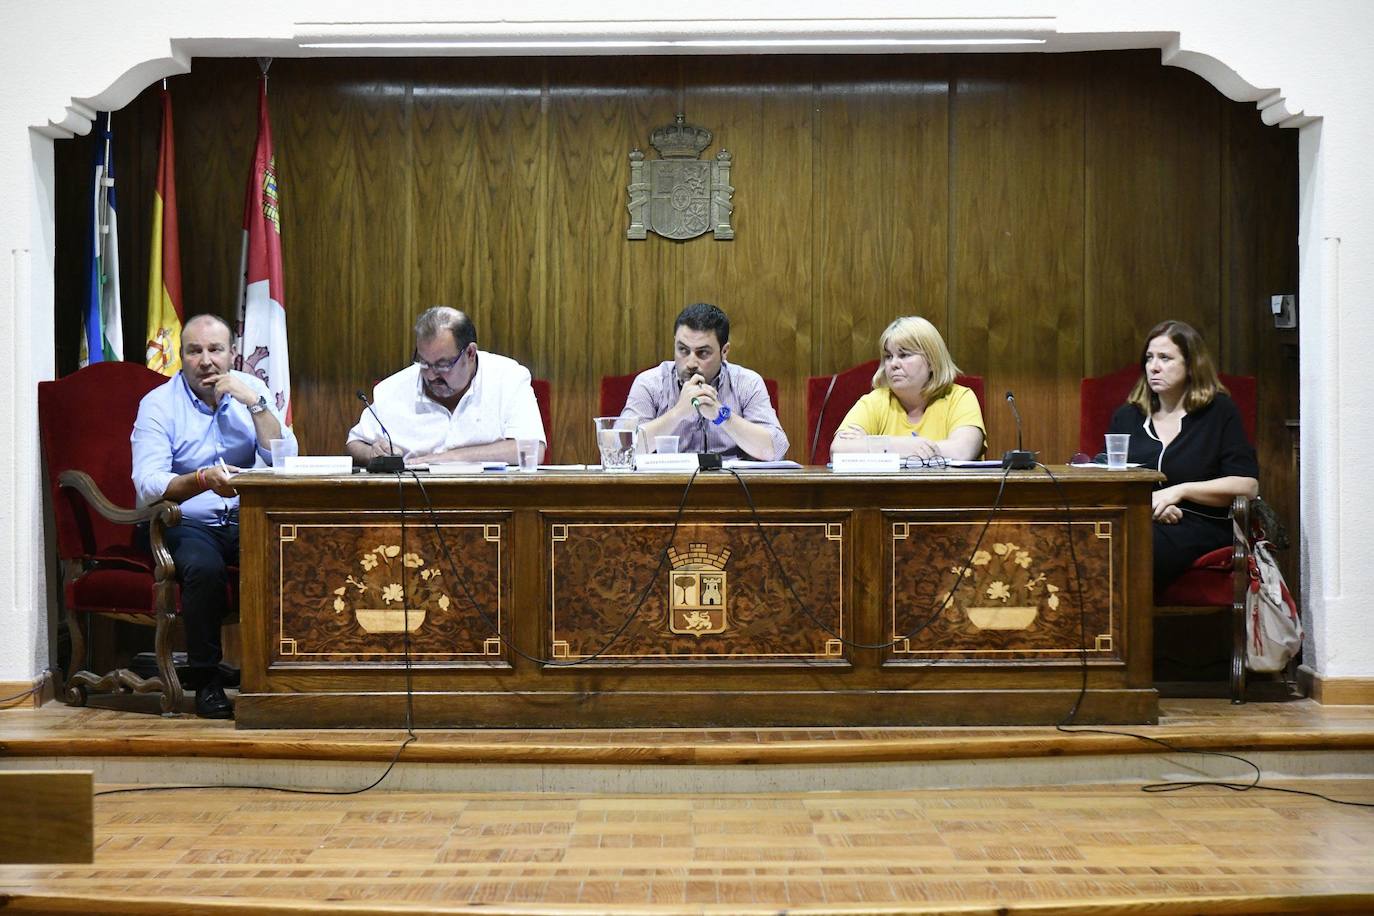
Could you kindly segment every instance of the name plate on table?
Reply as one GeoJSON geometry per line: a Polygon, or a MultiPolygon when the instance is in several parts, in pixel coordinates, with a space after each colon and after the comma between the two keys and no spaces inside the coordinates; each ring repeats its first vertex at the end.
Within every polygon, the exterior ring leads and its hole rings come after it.
{"type": "Polygon", "coordinates": [[[902,468],[902,456],[895,453],[838,453],[831,456],[832,470],[836,473],[898,473],[902,468]]]}
{"type": "Polygon", "coordinates": [[[697,453],[668,453],[664,454],[650,453],[635,456],[635,470],[641,471],[690,474],[699,468],[699,459],[697,453]]]}
{"type": "Polygon", "coordinates": [[[341,456],[286,456],[283,468],[273,468],[277,473],[289,475],[310,476],[322,476],[351,475],[353,466],[353,459],[347,455],[341,456]]]}

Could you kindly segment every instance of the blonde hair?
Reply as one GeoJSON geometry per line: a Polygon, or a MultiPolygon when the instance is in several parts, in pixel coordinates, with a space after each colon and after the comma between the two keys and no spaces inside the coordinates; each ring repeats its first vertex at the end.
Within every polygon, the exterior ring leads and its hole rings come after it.
{"type": "Polygon", "coordinates": [[[1146,355],[1153,340],[1165,336],[1174,343],[1182,355],[1187,375],[1182,402],[1185,412],[1192,413],[1210,403],[1218,393],[1229,395],[1229,391],[1221,382],[1209,352],[1199,332],[1187,323],[1171,319],[1159,323],[1147,333],[1140,357],[1141,374],[1127,400],[1148,416],[1159,409],[1159,398],[1149,387],[1146,372],[1146,355]]]}
{"type": "Polygon", "coordinates": [[[959,372],[940,333],[930,321],[918,316],[907,316],[897,318],[887,326],[879,341],[879,366],[872,379],[873,389],[890,387],[886,374],[886,355],[890,344],[895,348],[922,352],[931,370],[931,377],[921,391],[928,404],[948,394],[959,372]]]}

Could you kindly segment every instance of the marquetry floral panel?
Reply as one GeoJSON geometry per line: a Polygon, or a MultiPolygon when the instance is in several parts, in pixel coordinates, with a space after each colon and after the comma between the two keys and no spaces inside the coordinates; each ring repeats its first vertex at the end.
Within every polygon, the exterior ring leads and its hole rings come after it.
{"type": "Polygon", "coordinates": [[[458,523],[442,521],[437,532],[432,524],[407,522],[404,533],[398,523],[377,520],[363,523],[310,521],[294,524],[272,523],[275,558],[275,607],[271,608],[270,637],[274,664],[334,662],[397,664],[408,654],[414,663],[501,661],[499,634],[508,603],[509,579],[503,554],[505,527],[499,520],[458,523]]]}
{"type": "Polygon", "coordinates": [[[1123,561],[1120,519],[1075,519],[1069,526],[1062,517],[994,519],[978,542],[984,519],[936,520],[898,513],[884,513],[890,573],[886,598],[893,657],[901,659],[971,659],[1018,662],[1080,660],[1085,650],[1090,660],[1120,659],[1124,648],[1122,627],[1123,561]],[[1067,536],[1071,526],[1073,537],[1072,554],[1067,536]],[[1078,601],[1080,582],[1085,601],[1078,601]]]}
{"type": "Polygon", "coordinates": [[[550,558],[549,627],[552,657],[574,659],[594,654],[608,661],[713,661],[758,663],[842,659],[845,628],[843,600],[846,563],[842,524],[832,522],[770,520],[763,525],[772,546],[772,556],[753,523],[685,521],[668,544],[672,523],[656,521],[576,522],[547,519],[545,528],[550,558]]]}

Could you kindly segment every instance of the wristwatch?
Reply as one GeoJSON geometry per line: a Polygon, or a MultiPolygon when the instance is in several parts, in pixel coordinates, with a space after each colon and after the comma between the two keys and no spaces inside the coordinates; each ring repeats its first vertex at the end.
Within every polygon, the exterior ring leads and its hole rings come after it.
{"type": "Polygon", "coordinates": [[[724,423],[732,414],[731,409],[725,405],[721,405],[717,415],[712,421],[713,424],[718,426],[724,423]]]}
{"type": "Polygon", "coordinates": [[[257,402],[247,407],[250,414],[255,415],[259,414],[268,409],[268,403],[265,396],[260,396],[257,402]]]}

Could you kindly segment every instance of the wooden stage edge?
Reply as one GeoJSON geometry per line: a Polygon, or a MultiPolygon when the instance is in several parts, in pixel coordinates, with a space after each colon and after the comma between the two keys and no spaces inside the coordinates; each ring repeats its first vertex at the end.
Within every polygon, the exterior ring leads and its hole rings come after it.
{"type": "MultiPolygon", "coordinates": [[[[931,728],[909,727],[835,728],[816,727],[701,729],[420,729],[400,759],[408,763],[488,765],[528,764],[649,766],[810,765],[1166,754],[1169,749],[1148,739],[1159,739],[1178,749],[1289,752],[1362,752],[1374,750],[1374,707],[1324,708],[1310,700],[1233,707],[1223,699],[1163,700],[1159,726],[1071,726],[1063,731],[1051,726],[931,728]]],[[[73,708],[54,702],[36,711],[0,714],[0,758],[181,758],[339,762],[387,762],[405,736],[404,728],[259,730],[234,729],[233,724],[109,709],[73,708]]]]}
{"type": "MultiPolygon", "coordinates": [[[[459,706],[449,697],[413,696],[416,727],[524,727],[528,728],[605,727],[622,728],[661,727],[739,728],[827,726],[989,726],[1006,724],[1006,706],[1015,700],[1019,716],[1041,724],[1064,718],[1078,700],[1078,689],[1014,691],[922,691],[917,700],[909,694],[876,690],[846,692],[830,691],[651,691],[580,693],[468,692],[459,706]]],[[[406,696],[402,693],[316,693],[292,695],[240,694],[236,705],[239,727],[256,729],[297,728],[303,720],[318,728],[392,727],[405,720],[406,696]]],[[[1153,723],[1157,722],[1157,692],[1152,688],[1138,689],[1099,689],[1085,695],[1076,718],[1080,724],[1153,723]]]]}

